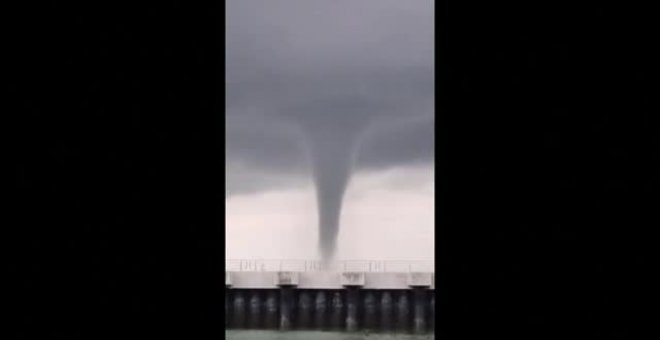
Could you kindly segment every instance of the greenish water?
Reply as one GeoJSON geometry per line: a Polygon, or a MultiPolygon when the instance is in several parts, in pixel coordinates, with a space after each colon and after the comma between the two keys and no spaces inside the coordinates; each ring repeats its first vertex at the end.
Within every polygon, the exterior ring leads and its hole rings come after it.
{"type": "Polygon", "coordinates": [[[229,331],[225,330],[226,339],[233,340],[301,340],[309,339],[316,340],[376,340],[380,339],[387,340],[425,340],[434,339],[434,334],[422,335],[394,334],[383,334],[373,333],[369,334],[357,333],[328,332],[308,331],[293,331],[289,332],[271,331],[239,331],[235,330],[229,331]]]}

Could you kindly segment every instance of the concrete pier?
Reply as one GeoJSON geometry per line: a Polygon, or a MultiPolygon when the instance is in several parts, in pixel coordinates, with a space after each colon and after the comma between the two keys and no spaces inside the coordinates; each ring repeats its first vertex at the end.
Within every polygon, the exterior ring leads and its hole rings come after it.
{"type": "Polygon", "coordinates": [[[431,272],[339,271],[300,270],[274,271],[239,270],[226,272],[225,311],[225,324],[227,328],[270,329],[290,330],[299,329],[347,331],[352,332],[367,330],[371,332],[398,332],[422,334],[434,331],[435,301],[434,293],[435,285],[435,275],[431,272]]]}

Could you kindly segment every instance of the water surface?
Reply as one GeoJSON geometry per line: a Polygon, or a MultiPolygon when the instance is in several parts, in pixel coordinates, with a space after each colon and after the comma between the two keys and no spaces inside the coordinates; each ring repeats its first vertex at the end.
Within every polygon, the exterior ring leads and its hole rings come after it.
{"type": "Polygon", "coordinates": [[[231,340],[302,340],[310,339],[313,340],[377,340],[381,339],[386,340],[427,340],[434,339],[434,334],[420,335],[399,334],[357,333],[329,332],[311,331],[293,331],[289,332],[273,331],[231,330],[232,331],[225,330],[226,339],[231,340]]]}

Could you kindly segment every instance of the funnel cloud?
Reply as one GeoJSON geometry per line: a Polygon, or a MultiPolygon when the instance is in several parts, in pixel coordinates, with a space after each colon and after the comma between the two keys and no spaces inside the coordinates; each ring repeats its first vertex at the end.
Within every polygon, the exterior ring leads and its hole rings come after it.
{"type": "Polygon", "coordinates": [[[227,76],[226,81],[228,166],[240,164],[243,173],[251,171],[259,178],[280,178],[257,182],[251,186],[228,171],[228,195],[259,191],[279,186],[293,186],[297,182],[312,181],[316,190],[319,236],[319,249],[323,259],[333,258],[340,227],[344,196],[354,172],[415,163],[433,163],[433,1],[426,0],[228,0],[227,5],[227,76]]]}

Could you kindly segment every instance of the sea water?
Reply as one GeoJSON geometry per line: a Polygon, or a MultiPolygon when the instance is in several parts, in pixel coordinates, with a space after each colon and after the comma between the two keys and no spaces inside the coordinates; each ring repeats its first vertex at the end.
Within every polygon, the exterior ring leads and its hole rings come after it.
{"type": "Polygon", "coordinates": [[[377,340],[381,339],[386,340],[429,340],[434,338],[434,334],[419,335],[399,334],[365,333],[355,332],[357,333],[335,332],[307,331],[292,331],[288,332],[278,331],[226,330],[225,333],[227,340],[304,340],[308,339],[313,340],[377,340]]]}

